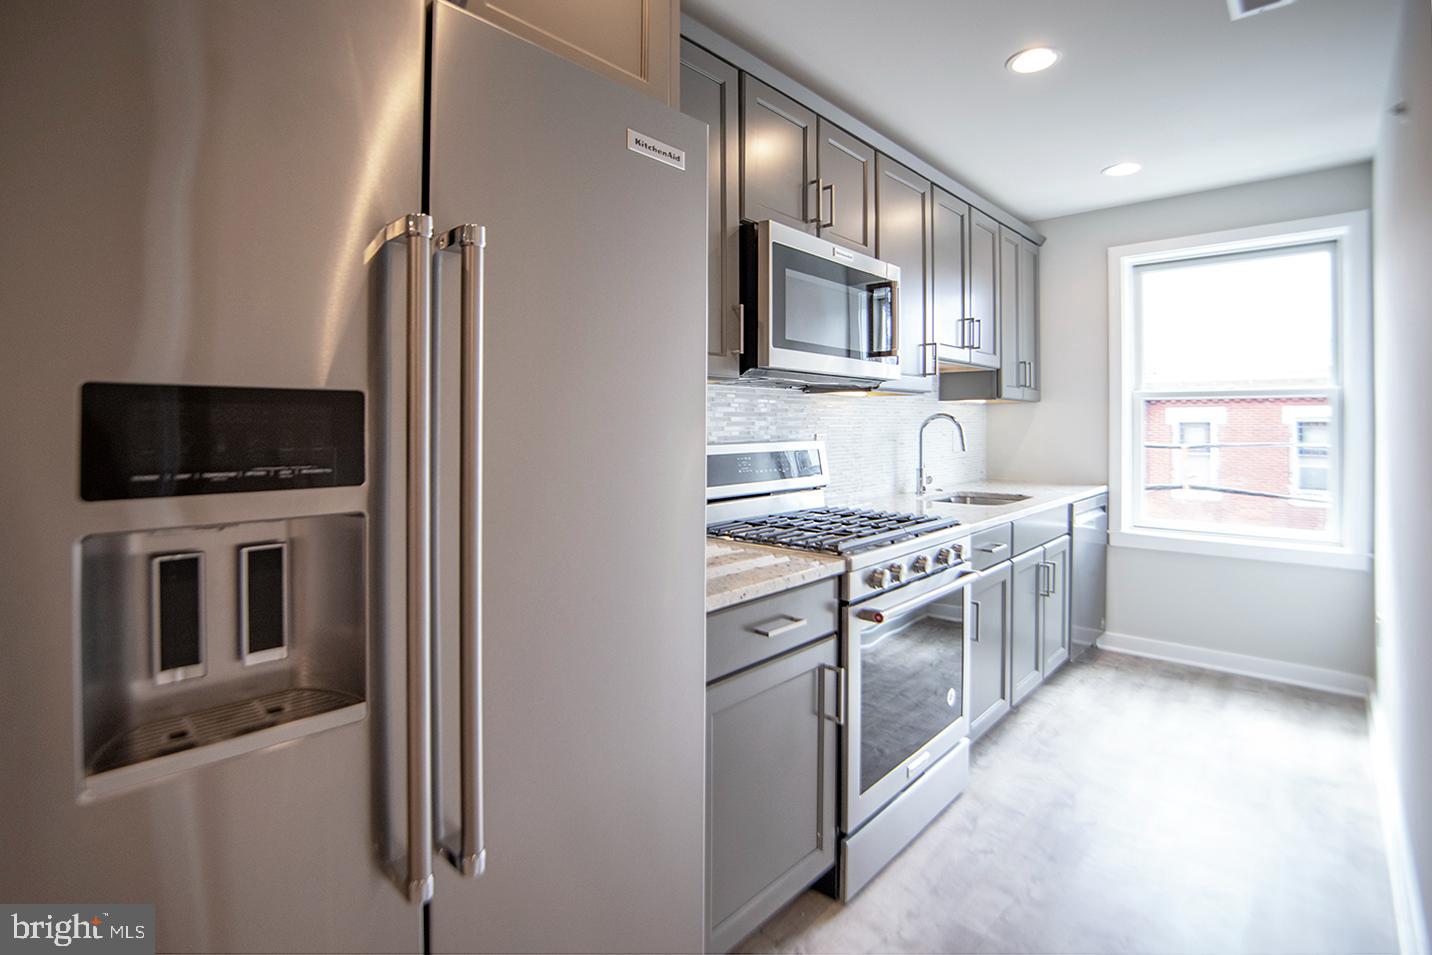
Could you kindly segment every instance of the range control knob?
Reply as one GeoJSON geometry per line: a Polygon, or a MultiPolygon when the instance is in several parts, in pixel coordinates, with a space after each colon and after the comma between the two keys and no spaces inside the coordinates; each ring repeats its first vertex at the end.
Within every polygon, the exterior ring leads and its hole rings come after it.
{"type": "Polygon", "coordinates": [[[886,583],[887,574],[885,569],[881,568],[877,568],[869,573],[866,578],[867,584],[873,588],[883,588],[886,583]]]}
{"type": "Polygon", "coordinates": [[[920,555],[913,561],[911,569],[915,574],[924,574],[929,572],[930,568],[930,560],[928,556],[924,555],[920,555]]]}
{"type": "Polygon", "coordinates": [[[904,570],[903,566],[898,563],[893,563],[887,568],[891,582],[897,584],[901,582],[903,578],[904,570]]]}
{"type": "Polygon", "coordinates": [[[952,565],[956,556],[956,550],[946,547],[938,550],[935,559],[936,563],[941,565],[948,566],[952,565]]]}

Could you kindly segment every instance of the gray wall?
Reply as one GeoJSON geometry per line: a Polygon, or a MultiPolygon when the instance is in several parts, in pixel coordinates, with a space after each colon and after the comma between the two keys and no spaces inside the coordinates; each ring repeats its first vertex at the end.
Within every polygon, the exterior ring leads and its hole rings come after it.
{"type": "MultiPolygon", "coordinates": [[[[1042,401],[1032,405],[992,405],[989,409],[989,474],[995,478],[1100,483],[1107,482],[1109,409],[1107,249],[1114,246],[1370,208],[1372,170],[1364,163],[1339,168],[1054,219],[1035,224],[1048,237],[1040,258],[1042,401]]],[[[1114,547],[1110,554],[1108,629],[1130,635],[1367,675],[1373,673],[1371,573],[1114,547]]]]}
{"type": "Polygon", "coordinates": [[[1426,576],[1432,564],[1432,510],[1427,497],[1432,485],[1432,432],[1425,389],[1432,352],[1432,17],[1427,0],[1408,0],[1388,103],[1405,102],[1409,110],[1403,117],[1385,116],[1376,157],[1374,183],[1376,438],[1376,489],[1375,500],[1378,717],[1391,751],[1413,870],[1409,895],[1424,913],[1432,911],[1432,746],[1427,743],[1432,721],[1432,634],[1432,591],[1426,576]],[[1416,890],[1416,872],[1422,873],[1422,889],[1416,890]]]}
{"type": "Polygon", "coordinates": [[[836,503],[914,491],[917,457],[916,434],[922,420],[935,411],[951,412],[964,426],[969,451],[958,453],[953,427],[946,422],[932,423],[926,437],[926,463],[939,486],[950,487],[985,477],[986,408],[982,403],[940,404],[930,395],[822,395],[744,385],[709,385],[707,389],[707,441],[714,444],[740,441],[802,439],[818,434],[827,442],[831,470],[830,499],[836,503]]]}

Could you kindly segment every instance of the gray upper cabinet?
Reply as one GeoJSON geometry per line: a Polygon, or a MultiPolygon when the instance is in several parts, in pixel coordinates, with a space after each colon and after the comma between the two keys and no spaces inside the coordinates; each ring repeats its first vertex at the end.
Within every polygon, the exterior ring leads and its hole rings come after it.
{"type": "Polygon", "coordinates": [[[684,39],[681,45],[681,111],[708,124],[708,193],[709,199],[707,245],[708,261],[708,345],[707,378],[733,378],[739,375],[740,330],[738,325],[739,277],[738,229],[740,216],[740,110],[739,71],[731,65],[684,39]]]}
{"type": "Polygon", "coordinates": [[[740,78],[742,93],[741,118],[741,218],[753,221],[772,219],[812,234],[817,232],[816,204],[817,120],[815,113],[744,72],[740,78]]]}
{"type": "Polygon", "coordinates": [[[1017,400],[1040,400],[1040,372],[1038,350],[1037,278],[1038,247],[1017,233],[999,226],[998,292],[997,309],[999,315],[1001,346],[1000,398],[1017,400]]]}
{"type": "Polygon", "coordinates": [[[1070,567],[1071,538],[1066,535],[1042,547],[1044,572],[1040,593],[1041,670],[1045,679],[1069,658],[1070,622],[1070,567]]]}
{"type": "Polygon", "coordinates": [[[1017,314],[1020,357],[1027,362],[1023,399],[1027,401],[1040,401],[1042,371],[1039,356],[1038,273],[1039,246],[1021,236],[1019,258],[1020,265],[1019,296],[1017,314]]]}
{"type": "Polygon", "coordinates": [[[929,324],[929,270],[933,207],[933,188],[929,181],[880,153],[876,165],[876,257],[900,267],[898,316],[901,380],[880,390],[931,391],[934,359],[927,347],[933,337],[929,324]]]}
{"type": "Polygon", "coordinates": [[[821,117],[818,121],[818,189],[817,208],[819,235],[847,248],[873,256],[875,252],[875,149],[821,117]]]}
{"type": "Polygon", "coordinates": [[[1043,552],[1043,548],[1036,548],[1015,558],[1012,563],[1010,606],[1010,631],[1011,705],[1018,705],[1042,681],[1039,629],[1043,552]]]}
{"type": "Polygon", "coordinates": [[[971,738],[978,738],[1010,710],[1010,624],[1012,565],[1006,560],[983,574],[971,589],[972,612],[970,652],[971,680],[970,700],[971,738]]]}
{"type": "Polygon", "coordinates": [[[837,681],[838,642],[832,637],[712,684],[707,690],[707,952],[726,952],[830,868],[835,862],[838,773],[837,681]]]}
{"type": "Polygon", "coordinates": [[[933,196],[933,231],[931,243],[931,300],[932,320],[939,361],[968,363],[970,358],[967,312],[969,244],[971,210],[968,204],[935,186],[933,196]]]}
{"type": "Polygon", "coordinates": [[[972,210],[970,218],[969,261],[969,290],[967,305],[970,353],[969,362],[978,366],[996,369],[1000,367],[1001,355],[1001,329],[997,304],[997,284],[1000,226],[993,218],[977,210],[972,210]]]}
{"type": "Polygon", "coordinates": [[[578,4],[568,0],[478,0],[463,5],[466,9],[518,36],[589,69],[644,92],[674,107],[680,103],[678,71],[679,0],[584,0],[578,4]]]}

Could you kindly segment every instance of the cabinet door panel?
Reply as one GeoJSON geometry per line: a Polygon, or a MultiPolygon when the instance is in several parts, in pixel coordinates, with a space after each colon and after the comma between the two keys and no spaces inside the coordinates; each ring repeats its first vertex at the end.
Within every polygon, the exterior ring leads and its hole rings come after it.
{"type": "Polygon", "coordinates": [[[1007,561],[996,570],[988,572],[972,587],[973,624],[971,639],[971,688],[970,693],[971,739],[980,736],[1009,710],[1009,651],[1012,567],[1007,561]]]}
{"type": "Polygon", "coordinates": [[[1020,236],[1019,261],[1019,296],[1017,309],[1019,353],[1021,359],[1026,362],[1023,399],[1031,401],[1040,400],[1041,367],[1039,358],[1038,291],[1038,246],[1020,236]]]}
{"type": "Polygon", "coordinates": [[[682,111],[708,124],[708,337],[708,378],[730,378],[739,376],[739,332],[736,309],[739,277],[738,248],[739,198],[739,70],[689,41],[681,41],[682,111]]]}
{"type": "Polygon", "coordinates": [[[1043,559],[1046,566],[1043,592],[1040,598],[1041,674],[1046,678],[1068,659],[1070,630],[1069,601],[1070,537],[1065,536],[1043,547],[1043,559]]]}
{"type": "Polygon", "coordinates": [[[877,182],[876,257],[900,267],[899,316],[901,373],[908,379],[931,374],[932,357],[924,345],[932,339],[928,306],[928,269],[933,194],[930,182],[880,153],[877,157],[877,182]]]}
{"type": "Polygon", "coordinates": [[[819,118],[818,175],[822,195],[817,198],[820,235],[847,248],[874,256],[875,240],[874,230],[875,216],[875,152],[873,148],[831,123],[819,118]]]}
{"type": "Polygon", "coordinates": [[[772,219],[812,234],[816,232],[814,196],[815,188],[816,114],[747,74],[742,74],[741,217],[753,221],[772,219]]]}
{"type": "Polygon", "coordinates": [[[834,864],[838,730],[830,715],[835,715],[837,642],[831,638],[712,684],[707,691],[707,773],[708,951],[727,951],[834,864]]]}
{"type": "Polygon", "coordinates": [[[1023,400],[1026,375],[1025,357],[1020,350],[1019,312],[1021,255],[1019,234],[998,226],[998,254],[997,275],[998,279],[995,310],[1000,331],[1002,353],[1000,398],[1023,400]]]}
{"type": "Polygon", "coordinates": [[[472,12],[525,39],[592,70],[647,93],[675,107],[679,101],[675,65],[679,24],[678,0],[585,0],[581,4],[563,0],[482,0],[466,7],[472,12]]]}
{"type": "Polygon", "coordinates": [[[992,368],[999,368],[1002,346],[998,302],[998,272],[1000,249],[1000,227],[996,221],[982,212],[971,209],[969,221],[968,293],[966,303],[966,314],[970,319],[969,344],[978,346],[970,349],[970,362],[992,368]]]}
{"type": "Polygon", "coordinates": [[[1011,588],[1011,703],[1016,705],[1038,685],[1042,678],[1039,639],[1039,602],[1040,565],[1043,558],[1042,547],[1016,557],[1013,562],[1011,588]]]}
{"type": "Polygon", "coordinates": [[[967,322],[969,244],[971,211],[968,204],[935,186],[933,197],[933,229],[931,245],[931,299],[932,323],[940,361],[971,362],[971,323],[967,322]]]}

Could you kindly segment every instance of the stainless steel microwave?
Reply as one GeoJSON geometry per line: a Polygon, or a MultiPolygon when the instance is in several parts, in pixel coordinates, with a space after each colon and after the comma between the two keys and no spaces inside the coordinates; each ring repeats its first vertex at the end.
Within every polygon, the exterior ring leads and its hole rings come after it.
{"type": "Polygon", "coordinates": [[[900,378],[899,333],[899,268],[771,220],[741,225],[741,378],[793,383],[818,388],[869,388],[900,378]]]}

